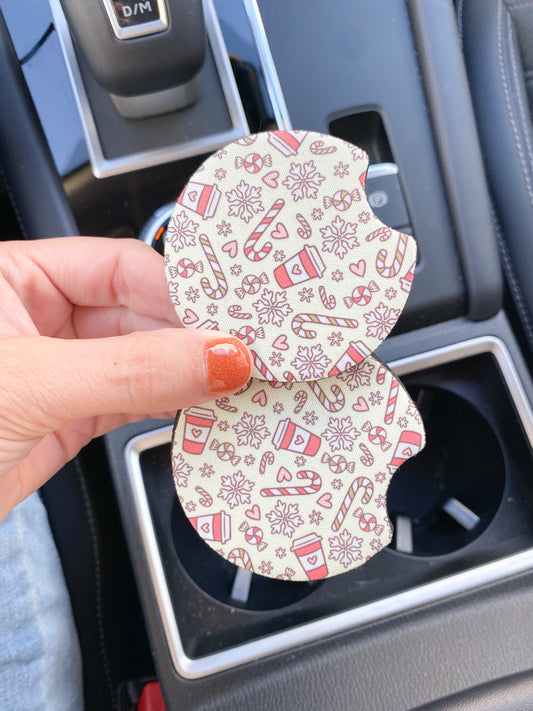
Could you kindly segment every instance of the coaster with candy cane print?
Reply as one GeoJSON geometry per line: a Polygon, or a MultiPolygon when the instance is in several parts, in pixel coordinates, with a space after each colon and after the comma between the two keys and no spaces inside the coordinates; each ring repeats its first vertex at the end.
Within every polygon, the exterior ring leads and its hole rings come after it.
{"type": "MultiPolygon", "coordinates": [[[[285,580],[314,580],[336,575],[361,565],[391,541],[391,527],[387,516],[386,493],[391,476],[405,460],[417,454],[425,444],[424,429],[414,403],[391,371],[371,355],[358,364],[327,379],[283,384],[253,379],[237,394],[182,411],[178,418],[173,436],[172,463],[175,485],[183,509],[200,536],[225,559],[250,571],[285,580]]],[[[341,342],[329,350],[342,350],[341,342]]]]}
{"type": "Polygon", "coordinates": [[[166,274],[173,303],[185,327],[210,328],[232,333],[248,345],[254,358],[253,377],[271,381],[308,381],[339,374],[367,357],[385,339],[399,317],[411,287],[416,261],[416,244],[413,238],[383,225],[371,211],[364,190],[368,159],[363,150],[335,137],[304,131],[273,131],[243,138],[218,151],[202,164],[181,193],[167,229],[165,253],[166,274]],[[324,342],[329,336],[344,345],[333,354],[324,342]]]}

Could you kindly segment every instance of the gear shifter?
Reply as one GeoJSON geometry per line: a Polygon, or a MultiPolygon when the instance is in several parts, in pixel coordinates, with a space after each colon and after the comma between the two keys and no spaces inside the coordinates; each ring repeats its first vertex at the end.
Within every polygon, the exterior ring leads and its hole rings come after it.
{"type": "Polygon", "coordinates": [[[77,52],[82,54],[94,77],[103,89],[109,93],[119,113],[126,118],[142,118],[167,113],[184,108],[195,102],[198,96],[198,74],[205,60],[205,33],[201,0],[82,0],[61,0],[77,52]]]}

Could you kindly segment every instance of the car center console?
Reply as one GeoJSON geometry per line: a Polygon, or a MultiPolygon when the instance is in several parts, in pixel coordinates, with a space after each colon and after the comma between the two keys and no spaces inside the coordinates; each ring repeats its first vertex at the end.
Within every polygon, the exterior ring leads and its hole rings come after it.
{"type": "MultiPolygon", "coordinates": [[[[124,116],[94,78],[72,37],[59,0],[49,0],[57,37],[54,54],[80,113],[72,128],[82,146],[66,157],[53,130],[54,110],[33,90],[33,96],[80,231],[117,237],[140,236],[159,250],[173,200],[204,157],[233,138],[273,127],[307,129],[336,135],[364,147],[371,159],[366,194],[380,220],[415,235],[420,250],[413,289],[397,328],[377,352],[404,381],[424,419],[429,443],[421,455],[398,470],[389,489],[388,510],[396,531],[393,543],[360,569],[322,582],[296,583],[239,574],[195,535],[175,497],[170,468],[171,422],[149,420],[114,431],[105,437],[106,450],[157,672],[168,709],[411,709],[533,667],[533,481],[531,477],[533,434],[533,385],[527,360],[503,302],[501,272],[486,183],[452,3],[423,0],[324,3],[317,0],[216,0],[203,3],[207,35],[206,61],[199,75],[199,100],[191,107],[141,120],[124,116]]],[[[37,70],[27,70],[27,83],[36,85],[37,70]]]]}

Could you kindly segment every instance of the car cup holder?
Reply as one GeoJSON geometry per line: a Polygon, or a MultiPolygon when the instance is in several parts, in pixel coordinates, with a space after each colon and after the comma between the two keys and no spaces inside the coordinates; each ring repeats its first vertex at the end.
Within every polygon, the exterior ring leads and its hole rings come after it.
{"type": "Polygon", "coordinates": [[[395,532],[391,547],[397,551],[420,556],[435,556],[453,552],[469,544],[482,533],[492,521],[500,505],[505,485],[505,462],[497,435],[480,410],[463,397],[441,387],[417,386],[409,388],[410,394],[421,413],[425,424],[427,440],[425,449],[415,458],[407,461],[392,479],[388,494],[388,510],[395,532]]]}
{"type": "Polygon", "coordinates": [[[391,364],[415,400],[423,416],[428,442],[424,451],[397,471],[389,488],[388,511],[395,528],[395,540],[361,567],[323,581],[303,583],[271,579],[240,570],[216,554],[193,530],[177,500],[172,479],[170,457],[171,426],[147,433],[139,429],[110,435],[113,449],[125,449],[125,469],[120,480],[114,471],[123,516],[142,533],[131,553],[144,582],[150,576],[176,669],[185,676],[198,677],[416,607],[533,567],[533,488],[532,465],[533,417],[507,351],[499,340],[486,336],[391,364]],[[124,509],[124,491],[129,491],[129,508],[124,509]],[[145,550],[141,556],[137,546],[140,539],[145,550]]]}

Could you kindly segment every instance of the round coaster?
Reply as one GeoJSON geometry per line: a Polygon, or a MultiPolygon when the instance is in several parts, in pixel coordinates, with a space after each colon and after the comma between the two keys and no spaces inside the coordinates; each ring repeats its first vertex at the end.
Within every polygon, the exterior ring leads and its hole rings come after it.
{"type": "Polygon", "coordinates": [[[380,222],[369,207],[364,188],[368,159],[364,151],[338,138],[305,131],[276,131],[243,138],[218,151],[203,163],[181,193],[167,229],[165,253],[167,280],[174,305],[185,327],[217,329],[232,333],[248,345],[254,358],[253,376],[270,382],[315,380],[343,372],[369,355],[385,339],[400,315],[411,287],[416,261],[416,244],[413,238],[395,231],[380,222]],[[327,342],[343,347],[333,355],[327,342]]]}
{"type": "Polygon", "coordinates": [[[314,580],[339,574],[361,565],[390,542],[392,532],[386,509],[386,493],[391,476],[404,461],[420,452],[426,441],[419,413],[402,385],[382,363],[371,356],[338,376],[314,382],[275,384],[253,379],[238,394],[185,410],[178,417],[173,435],[172,466],[177,493],[185,512],[198,534],[217,552],[232,563],[265,576],[294,580],[314,580]]]}

